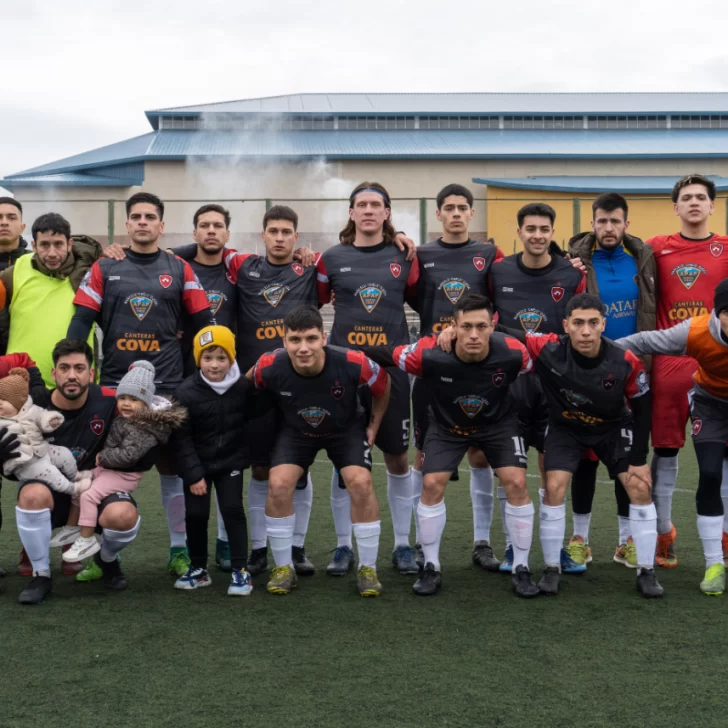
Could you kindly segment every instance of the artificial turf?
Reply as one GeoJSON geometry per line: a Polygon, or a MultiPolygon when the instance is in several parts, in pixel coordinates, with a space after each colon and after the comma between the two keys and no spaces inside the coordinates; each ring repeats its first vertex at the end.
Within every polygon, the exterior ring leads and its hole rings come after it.
{"type": "MultiPolygon", "coordinates": [[[[8,483],[1,494],[5,519],[0,536],[0,562],[10,572],[0,585],[0,728],[39,726],[164,727],[270,726],[325,727],[388,726],[727,726],[728,710],[721,682],[726,662],[727,598],[706,598],[697,589],[704,570],[694,513],[695,463],[690,446],[683,451],[674,508],[680,567],[657,575],[667,591],[663,600],[645,600],[635,591],[634,572],[611,562],[617,535],[613,489],[601,468],[590,538],[595,559],[584,576],[563,578],[559,597],[519,600],[511,593],[510,577],[478,571],[470,562],[472,531],[467,472],[447,490],[448,521],[442,548],[443,590],[436,598],[418,599],[411,591],[413,579],[393,572],[389,559],[392,543],[383,466],[374,466],[375,485],[383,508],[379,570],[385,593],[379,600],[359,598],[353,574],[336,580],[324,574],[335,540],[329,504],[330,467],[322,461],[312,469],[315,492],[307,552],[319,570],[287,598],[265,593],[265,575],[258,577],[252,597],[232,599],[224,595],[229,577],[211,568],[213,586],[193,593],[173,590],[173,576],[166,572],[167,534],[155,477],[147,476],[136,493],[142,516],[141,536],[122,556],[130,587],[123,593],[107,593],[100,583],[81,584],[59,574],[59,554],[53,554],[54,593],[47,602],[31,608],[15,602],[26,580],[13,573],[20,546],[14,524],[14,490],[8,483]]],[[[499,517],[494,517],[493,542],[498,554],[504,549],[499,517]]],[[[542,562],[536,529],[531,566],[539,572],[542,562]]],[[[210,529],[211,555],[215,539],[214,517],[210,529]]],[[[538,480],[528,479],[535,500],[538,480]]]]}

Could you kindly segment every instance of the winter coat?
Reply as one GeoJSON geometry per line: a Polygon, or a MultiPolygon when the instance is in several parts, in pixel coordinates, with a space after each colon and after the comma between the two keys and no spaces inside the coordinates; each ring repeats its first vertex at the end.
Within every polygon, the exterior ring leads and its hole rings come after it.
{"type": "Polygon", "coordinates": [[[27,242],[24,238],[20,237],[18,247],[12,250],[5,252],[0,252],[0,272],[13,265],[17,259],[23,255],[28,254],[32,252],[27,242]]]}
{"type": "Polygon", "coordinates": [[[132,415],[128,419],[118,415],[114,418],[104,445],[98,456],[98,465],[108,469],[126,472],[145,472],[154,466],[158,457],[158,448],[168,443],[172,431],[179,427],[187,417],[187,412],[183,407],[167,402],[166,408],[145,409],[132,415]]]}

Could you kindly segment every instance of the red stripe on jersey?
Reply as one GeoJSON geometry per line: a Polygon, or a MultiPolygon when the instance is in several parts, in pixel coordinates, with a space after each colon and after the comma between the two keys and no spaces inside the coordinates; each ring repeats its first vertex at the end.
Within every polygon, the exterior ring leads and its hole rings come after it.
{"type": "Polygon", "coordinates": [[[522,361],[519,375],[527,374],[532,370],[533,366],[532,360],[528,350],[521,342],[514,338],[509,336],[504,337],[505,342],[510,349],[520,351],[522,356],[522,361]]]}
{"type": "Polygon", "coordinates": [[[411,261],[411,265],[406,284],[405,296],[417,296],[417,285],[420,275],[420,271],[418,258],[416,257],[411,261]]]}
{"type": "Polygon", "coordinates": [[[413,344],[399,346],[394,349],[393,360],[396,366],[409,374],[417,376],[422,376],[422,356],[424,351],[433,348],[437,345],[437,337],[433,334],[422,338],[413,344]]]}
{"type": "Polygon", "coordinates": [[[532,359],[537,359],[545,346],[550,343],[559,341],[558,335],[554,334],[546,334],[542,335],[534,334],[526,334],[526,348],[532,359]]]}
{"type": "Polygon", "coordinates": [[[253,378],[256,388],[261,389],[266,389],[267,387],[264,377],[264,369],[272,365],[276,356],[276,352],[264,354],[260,357],[254,367],[253,378]]]}
{"type": "Polygon", "coordinates": [[[331,289],[325,264],[322,256],[319,256],[316,262],[317,278],[316,286],[319,303],[321,305],[330,303],[331,299],[331,289]]]}
{"type": "Polygon", "coordinates": [[[233,283],[237,283],[238,273],[244,262],[249,258],[258,255],[249,253],[238,253],[237,251],[233,250],[224,249],[223,261],[227,269],[229,278],[233,283]]]}
{"type": "Polygon", "coordinates": [[[210,309],[210,302],[206,294],[192,268],[188,263],[183,261],[184,273],[184,288],[182,300],[186,312],[191,315],[210,309]]]}
{"type": "Polygon", "coordinates": [[[95,262],[83,280],[75,295],[73,302],[76,305],[80,305],[91,309],[97,312],[101,312],[101,305],[103,301],[104,287],[103,275],[98,262],[95,262]]]}
{"type": "Polygon", "coordinates": [[[359,385],[364,385],[368,386],[372,393],[373,397],[378,398],[384,394],[388,378],[386,371],[367,357],[361,351],[347,350],[346,355],[347,361],[360,365],[359,385]]]}
{"type": "Polygon", "coordinates": [[[630,365],[631,369],[626,381],[624,390],[626,398],[633,398],[645,394],[649,389],[647,382],[647,376],[643,365],[641,361],[635,354],[630,351],[625,351],[625,359],[630,365]]]}
{"type": "Polygon", "coordinates": [[[587,282],[586,273],[582,273],[582,278],[577,287],[575,291],[575,295],[578,294],[587,292],[587,282]]]}
{"type": "Polygon", "coordinates": [[[505,258],[505,255],[501,249],[497,246],[495,246],[496,248],[496,257],[494,262],[497,262],[505,258]]]}

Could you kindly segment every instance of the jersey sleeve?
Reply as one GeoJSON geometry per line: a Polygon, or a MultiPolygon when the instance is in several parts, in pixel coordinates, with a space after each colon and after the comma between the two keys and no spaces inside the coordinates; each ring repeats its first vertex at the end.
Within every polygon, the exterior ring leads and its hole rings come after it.
{"type": "Polygon", "coordinates": [[[384,393],[387,385],[388,375],[385,369],[374,362],[361,352],[357,351],[347,351],[347,359],[352,362],[356,363],[360,366],[359,385],[367,385],[371,391],[374,398],[380,398],[384,393]]]}
{"type": "Polygon", "coordinates": [[[223,259],[229,278],[233,283],[237,283],[238,273],[240,268],[247,259],[251,257],[257,257],[257,254],[245,253],[239,253],[233,249],[223,248],[223,259]]]}
{"type": "Polygon", "coordinates": [[[253,376],[253,381],[257,389],[264,390],[268,388],[270,368],[273,363],[274,363],[276,354],[274,353],[266,353],[259,358],[254,367],[253,376]]]}
{"type": "Polygon", "coordinates": [[[415,256],[411,263],[409,274],[406,283],[405,296],[408,298],[416,298],[417,294],[417,285],[419,280],[420,274],[419,262],[417,256],[415,256]]]}
{"type": "Polygon", "coordinates": [[[76,293],[73,303],[93,310],[98,313],[101,309],[103,303],[104,289],[104,281],[102,269],[97,261],[92,266],[83,279],[76,293]]]}
{"type": "Polygon", "coordinates": [[[559,341],[558,335],[554,334],[527,334],[525,338],[526,349],[528,353],[533,360],[536,360],[545,346],[550,343],[559,341]]]}
{"type": "Polygon", "coordinates": [[[330,303],[331,299],[331,288],[323,254],[316,262],[316,268],[317,276],[316,280],[318,300],[320,305],[330,303]]]}
{"type": "Polygon", "coordinates": [[[519,376],[530,373],[533,369],[533,362],[527,348],[518,340],[508,336],[505,336],[505,341],[509,349],[519,351],[521,355],[521,367],[519,371],[519,376]]]}
{"type": "Polygon", "coordinates": [[[210,303],[199,280],[191,267],[188,263],[183,261],[184,271],[183,305],[187,313],[191,315],[197,314],[210,308],[210,303]]]}
{"type": "Polygon", "coordinates": [[[639,358],[628,350],[625,354],[625,359],[630,365],[630,371],[625,384],[625,396],[630,399],[641,397],[649,392],[649,384],[647,375],[643,365],[639,358]]]}
{"type": "Polygon", "coordinates": [[[504,259],[505,255],[501,249],[497,246],[495,246],[496,250],[496,255],[494,263],[504,259]]]}
{"type": "Polygon", "coordinates": [[[401,369],[409,374],[417,376],[423,376],[422,360],[423,352],[429,349],[435,348],[437,344],[437,338],[434,334],[423,338],[410,345],[402,345],[395,348],[393,358],[396,365],[401,369]]]}
{"type": "Polygon", "coordinates": [[[587,277],[585,272],[582,272],[581,276],[581,280],[579,282],[575,291],[575,295],[587,292],[587,277]]]}

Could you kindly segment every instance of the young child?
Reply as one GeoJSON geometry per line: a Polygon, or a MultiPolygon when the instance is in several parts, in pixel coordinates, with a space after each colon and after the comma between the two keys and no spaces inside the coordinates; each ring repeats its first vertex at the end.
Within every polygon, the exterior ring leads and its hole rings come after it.
{"type": "Polygon", "coordinates": [[[113,420],[104,446],[97,456],[91,487],[80,496],[79,528],[67,527],[59,545],[70,542],[73,535],[80,533],[70,549],[63,554],[64,561],[79,561],[93,555],[100,550],[100,545],[94,534],[97,524],[98,506],[105,497],[117,492],[131,493],[135,490],[144,473],[152,468],[157,458],[157,448],[167,443],[173,430],[180,426],[187,414],[184,409],[161,397],[155,397],[154,383],[155,367],[147,361],[136,361],[119,383],[116,393],[118,415],[113,420]]]}
{"type": "Polygon", "coordinates": [[[243,437],[244,411],[250,385],[236,364],[235,337],[230,329],[220,326],[208,326],[196,334],[193,345],[194,358],[198,371],[183,381],[176,393],[179,403],[188,409],[188,418],[175,436],[176,450],[185,489],[187,541],[191,564],[187,573],[178,579],[174,586],[178,589],[190,590],[211,585],[207,570],[208,550],[208,527],[212,486],[215,490],[229,541],[232,578],[227,594],[233,596],[246,596],[252,592],[251,577],[247,570],[247,526],[243,503],[243,437]]]}
{"type": "Polygon", "coordinates": [[[64,422],[63,415],[58,412],[46,410],[34,404],[29,394],[29,372],[22,368],[12,368],[4,378],[0,379],[0,426],[17,435],[20,442],[19,455],[5,462],[3,469],[4,475],[13,477],[18,480],[40,480],[56,491],[78,495],[92,485],[89,477],[79,477],[75,459],[69,449],[49,444],[44,438],[44,434],[48,434],[59,428],[64,422]]]}

